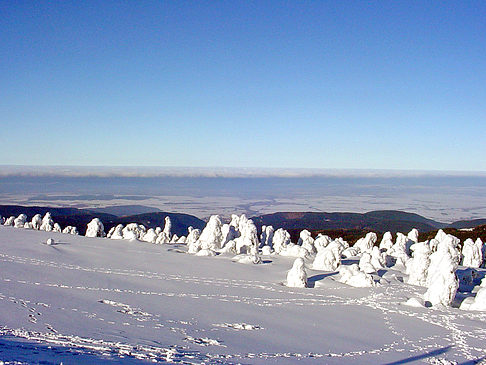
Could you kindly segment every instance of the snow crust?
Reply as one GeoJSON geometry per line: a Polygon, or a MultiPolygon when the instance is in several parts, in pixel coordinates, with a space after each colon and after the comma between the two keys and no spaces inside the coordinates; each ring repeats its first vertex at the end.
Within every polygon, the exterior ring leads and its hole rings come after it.
{"type": "MultiPolygon", "coordinates": [[[[472,361],[486,356],[484,330],[486,293],[477,281],[486,274],[484,268],[471,269],[470,274],[473,290],[458,309],[451,298],[459,247],[454,237],[440,235],[434,249],[429,241],[413,243],[410,248],[411,256],[405,269],[387,264],[387,248],[373,245],[349,260],[342,256],[348,245],[341,239],[332,240],[322,235],[313,240],[314,253],[302,246],[309,235],[303,232],[301,244],[287,241],[283,252],[299,248],[307,253],[307,258],[282,256],[273,251],[257,266],[252,261],[264,247],[270,249],[276,242],[253,236],[252,223],[239,217],[232,226],[237,237],[223,244],[223,234],[220,249],[200,248],[197,253],[206,251],[208,258],[185,254],[193,242],[202,242],[195,229],[189,229],[185,243],[154,244],[153,238],[165,235],[162,229],[131,228],[125,231],[138,236],[135,245],[122,240],[124,227],[114,227],[109,235],[120,239],[89,238],[68,234],[2,226],[0,230],[0,259],[2,267],[0,282],[0,339],[3,360],[33,363],[136,363],[140,361],[194,363],[283,363],[373,364],[406,361],[411,357],[439,363],[472,361]],[[334,251],[342,254],[328,261],[340,265],[332,271],[317,269],[317,256],[334,251]],[[249,250],[238,255],[241,261],[234,260],[234,254],[228,254],[243,234],[249,250]],[[369,275],[359,267],[365,264],[373,267],[374,273],[369,275]],[[422,282],[427,271],[426,288],[408,282],[422,282]],[[422,257],[429,257],[430,264],[424,266],[422,257]],[[252,266],[238,265],[246,260],[252,266]],[[44,244],[51,238],[53,245],[44,244]]],[[[217,237],[217,222],[213,219],[210,237],[217,237]]],[[[100,226],[92,224],[99,234],[100,226]]]]}

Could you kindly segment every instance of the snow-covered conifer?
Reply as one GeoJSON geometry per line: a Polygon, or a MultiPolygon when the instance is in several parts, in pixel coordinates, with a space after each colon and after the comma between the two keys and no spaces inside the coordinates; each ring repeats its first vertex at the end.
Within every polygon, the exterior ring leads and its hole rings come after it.
{"type": "Polygon", "coordinates": [[[51,231],[56,232],[62,232],[61,226],[57,223],[54,223],[53,228],[53,230],[51,231]]]}
{"type": "Polygon", "coordinates": [[[360,270],[358,264],[353,264],[349,266],[341,265],[340,270],[339,268],[340,277],[339,281],[345,284],[356,287],[371,287],[376,286],[372,276],[361,271],[360,270]]]}
{"type": "Polygon", "coordinates": [[[467,238],[463,244],[462,253],[463,256],[462,265],[468,267],[475,268],[479,268],[481,265],[483,260],[482,255],[482,241],[480,246],[475,242],[471,238],[467,238]]]}
{"type": "Polygon", "coordinates": [[[361,238],[355,243],[353,247],[357,248],[361,253],[367,252],[371,252],[372,249],[377,240],[377,234],[373,232],[368,232],[365,237],[361,238]]]}
{"type": "Polygon", "coordinates": [[[379,249],[382,250],[387,251],[392,248],[393,244],[392,235],[389,231],[384,234],[382,239],[379,245],[379,249]]]}
{"type": "Polygon", "coordinates": [[[39,229],[45,231],[52,231],[54,227],[54,222],[53,220],[50,212],[47,212],[42,219],[41,225],[39,229]]]}
{"type": "Polygon", "coordinates": [[[14,227],[17,228],[24,228],[24,226],[27,220],[27,216],[25,214],[21,214],[16,218],[14,220],[14,227]]]}
{"type": "Polygon", "coordinates": [[[325,247],[320,249],[317,254],[312,264],[312,268],[316,270],[333,271],[337,270],[341,263],[341,255],[344,250],[344,245],[338,240],[334,240],[325,247]]]}
{"type": "Polygon", "coordinates": [[[16,218],[15,216],[10,216],[12,217],[7,218],[4,223],[4,226],[14,226],[14,222],[16,218]]]}
{"type": "Polygon", "coordinates": [[[171,234],[172,224],[169,216],[165,217],[165,223],[163,231],[170,241],[171,238],[171,234]]]}
{"type": "Polygon", "coordinates": [[[280,252],[284,250],[291,241],[290,235],[287,231],[282,228],[278,228],[274,233],[273,240],[272,242],[275,253],[280,254],[280,252]]]}
{"type": "Polygon", "coordinates": [[[416,243],[411,246],[412,255],[412,259],[407,262],[407,270],[406,272],[409,276],[407,283],[419,286],[426,286],[427,280],[428,271],[430,264],[430,256],[432,252],[429,245],[428,241],[424,242],[420,242],[416,243]]]}
{"type": "Polygon", "coordinates": [[[86,236],[87,237],[104,237],[105,235],[104,228],[103,224],[99,218],[93,218],[89,224],[87,225],[86,236]]]}
{"type": "Polygon", "coordinates": [[[298,287],[303,288],[307,287],[307,274],[305,269],[304,260],[301,258],[297,258],[294,262],[292,267],[290,271],[288,272],[287,277],[286,286],[291,287],[298,287]]]}
{"type": "Polygon", "coordinates": [[[316,253],[316,249],[314,246],[314,240],[311,235],[310,231],[303,229],[300,233],[298,244],[299,245],[303,248],[307,250],[309,254],[313,254],[316,253]]]}

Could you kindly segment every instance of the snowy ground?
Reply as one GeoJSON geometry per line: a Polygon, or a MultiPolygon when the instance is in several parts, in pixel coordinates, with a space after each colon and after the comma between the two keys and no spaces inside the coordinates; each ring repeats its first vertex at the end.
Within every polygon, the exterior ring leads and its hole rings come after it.
{"type": "Polygon", "coordinates": [[[134,363],[148,361],[192,363],[258,363],[293,364],[297,362],[315,364],[403,364],[408,363],[447,364],[451,361],[470,364],[478,360],[486,363],[486,312],[468,312],[455,308],[418,308],[402,305],[408,298],[422,295],[426,289],[403,284],[405,275],[398,271],[384,270],[374,279],[382,281],[376,288],[352,288],[336,281],[337,274],[307,270],[312,288],[301,289],[289,288],[282,285],[293,262],[293,258],[268,256],[262,265],[247,265],[233,262],[230,256],[198,257],[185,254],[185,247],[74,236],[0,226],[0,360],[13,363],[134,363]],[[50,236],[59,243],[51,247],[43,244],[50,236]]]}

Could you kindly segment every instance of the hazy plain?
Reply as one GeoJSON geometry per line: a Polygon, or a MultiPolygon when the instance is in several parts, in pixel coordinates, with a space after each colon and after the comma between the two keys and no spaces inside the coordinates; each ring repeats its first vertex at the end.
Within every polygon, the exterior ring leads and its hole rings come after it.
{"type": "Polygon", "coordinates": [[[362,212],[385,209],[396,209],[419,214],[445,223],[463,219],[486,218],[486,176],[434,175],[387,176],[378,174],[333,176],[294,176],[259,176],[253,175],[229,176],[102,176],[27,176],[9,175],[0,177],[0,200],[2,204],[34,205],[91,208],[118,205],[145,205],[165,211],[186,213],[205,218],[212,214],[229,215],[233,213],[255,215],[280,211],[336,211],[362,212]]]}

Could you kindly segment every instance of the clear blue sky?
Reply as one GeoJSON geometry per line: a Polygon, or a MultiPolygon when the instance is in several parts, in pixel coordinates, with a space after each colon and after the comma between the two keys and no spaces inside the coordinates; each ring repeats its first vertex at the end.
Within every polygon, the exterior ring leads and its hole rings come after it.
{"type": "Polygon", "coordinates": [[[437,1],[165,1],[1,1],[0,9],[0,164],[282,167],[455,170],[486,171],[486,1],[441,2],[437,1]]]}

